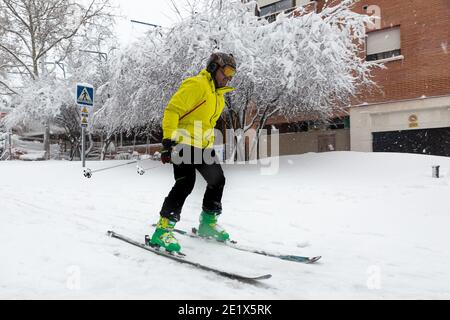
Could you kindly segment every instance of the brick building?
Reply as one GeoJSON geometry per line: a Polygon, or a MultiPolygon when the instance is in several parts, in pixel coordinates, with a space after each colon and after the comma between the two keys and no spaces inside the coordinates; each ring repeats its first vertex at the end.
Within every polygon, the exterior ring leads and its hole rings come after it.
{"type": "MultiPolygon", "coordinates": [[[[329,125],[311,130],[315,126],[312,121],[287,122],[276,119],[272,122],[281,128],[280,154],[289,154],[335,150],[403,152],[443,155],[450,156],[450,57],[448,45],[450,37],[450,0],[404,0],[400,1],[384,0],[360,0],[354,7],[355,12],[379,16],[376,27],[368,31],[365,51],[366,59],[383,63],[387,69],[374,71],[373,75],[379,89],[372,92],[360,92],[358,99],[350,109],[350,124],[345,117],[338,118],[329,125]]],[[[289,10],[299,5],[312,7],[316,10],[321,10],[325,1],[291,0],[259,0],[260,13],[272,20],[278,12],[289,10]]]]}
{"type": "Polygon", "coordinates": [[[374,71],[374,79],[382,91],[373,94],[362,92],[359,98],[365,104],[353,106],[350,110],[351,122],[351,150],[419,153],[450,156],[450,56],[448,46],[450,38],[450,0],[430,0],[426,1],[416,0],[393,1],[385,0],[362,0],[355,11],[375,11],[381,18],[378,28],[369,32],[366,49],[368,58],[377,59],[384,59],[387,69],[374,71]]]}

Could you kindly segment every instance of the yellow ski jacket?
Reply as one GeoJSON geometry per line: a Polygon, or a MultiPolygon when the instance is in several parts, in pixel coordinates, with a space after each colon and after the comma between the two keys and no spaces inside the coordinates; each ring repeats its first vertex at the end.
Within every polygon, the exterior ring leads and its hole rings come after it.
{"type": "Polygon", "coordinates": [[[216,123],[222,112],[225,104],[224,94],[233,91],[235,88],[225,87],[216,89],[215,85],[210,73],[205,68],[196,76],[188,78],[183,81],[178,91],[172,97],[165,110],[162,123],[163,135],[163,139],[170,139],[179,143],[188,144],[195,147],[202,148],[212,148],[214,143],[214,130],[216,123]]]}

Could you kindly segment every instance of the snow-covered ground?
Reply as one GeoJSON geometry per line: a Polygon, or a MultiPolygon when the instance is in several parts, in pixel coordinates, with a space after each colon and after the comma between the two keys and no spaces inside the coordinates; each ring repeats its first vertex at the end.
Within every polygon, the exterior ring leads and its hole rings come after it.
{"type": "MultiPolygon", "coordinates": [[[[229,270],[259,274],[270,273],[274,276],[257,286],[229,279],[166,259],[106,236],[106,231],[111,229],[139,240],[152,231],[151,224],[156,222],[162,201],[173,184],[171,165],[138,176],[134,164],[94,174],[91,180],[84,178],[80,162],[53,161],[45,162],[0,162],[0,299],[120,299],[430,299],[450,299],[450,184],[449,178],[450,158],[402,154],[336,152],[331,153],[281,157],[279,174],[268,176],[261,175],[258,166],[225,166],[227,185],[224,194],[222,224],[239,243],[278,252],[306,255],[323,255],[321,262],[314,265],[305,265],[238,251],[218,245],[179,236],[184,250],[192,259],[229,270]],[[432,165],[441,165],[441,179],[431,178],[432,165]]],[[[181,222],[176,226],[186,229],[197,224],[205,183],[198,174],[197,185],[186,203],[181,222]]],[[[87,167],[94,169],[123,162],[88,162],[87,167]]],[[[141,165],[145,167],[158,166],[157,162],[147,160],[141,165]]]]}

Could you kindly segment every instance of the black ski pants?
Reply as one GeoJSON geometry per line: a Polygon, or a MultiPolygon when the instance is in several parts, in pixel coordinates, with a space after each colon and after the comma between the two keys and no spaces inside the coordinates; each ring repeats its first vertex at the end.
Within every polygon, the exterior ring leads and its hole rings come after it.
{"type": "MultiPolygon", "coordinates": [[[[202,159],[201,163],[195,163],[193,160],[187,163],[173,164],[175,184],[169,194],[165,199],[160,214],[161,216],[177,222],[180,220],[181,211],[186,199],[191,193],[194,187],[196,179],[196,171],[198,171],[207,182],[207,186],[204,195],[202,209],[205,211],[212,212],[217,215],[221,214],[222,208],[221,201],[225,184],[225,178],[220,164],[216,161],[210,165],[202,159]]],[[[214,151],[211,152],[215,158],[214,151]]]]}

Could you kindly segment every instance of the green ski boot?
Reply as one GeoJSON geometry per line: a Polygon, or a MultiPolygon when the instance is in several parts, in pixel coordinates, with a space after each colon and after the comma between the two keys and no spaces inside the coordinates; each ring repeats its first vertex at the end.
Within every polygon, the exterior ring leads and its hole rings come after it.
{"type": "Polygon", "coordinates": [[[181,248],[180,244],[179,244],[177,239],[174,237],[173,232],[176,222],[175,222],[163,217],[161,217],[159,221],[153,234],[149,244],[152,246],[165,248],[168,252],[180,252],[181,248]]]}
{"type": "Polygon", "coordinates": [[[207,212],[203,211],[200,216],[200,224],[198,230],[198,235],[201,237],[213,238],[221,242],[225,242],[230,238],[228,233],[221,227],[217,223],[218,217],[219,216],[212,212],[207,212]]]}

